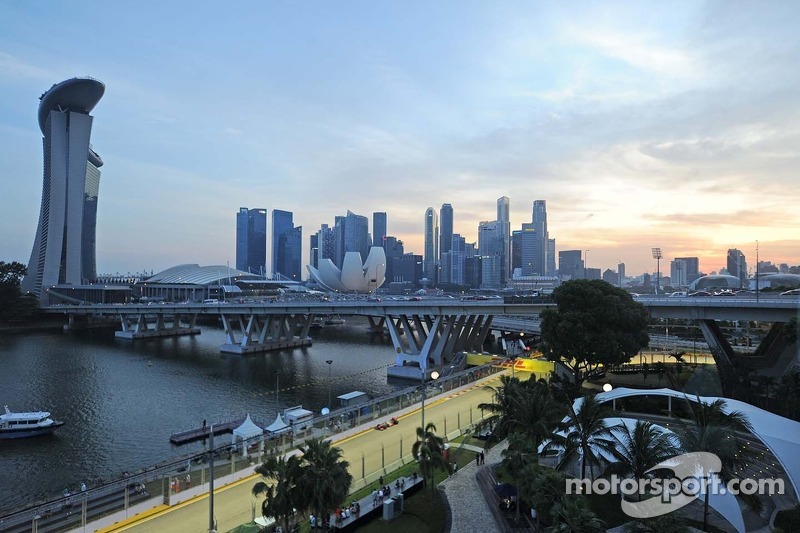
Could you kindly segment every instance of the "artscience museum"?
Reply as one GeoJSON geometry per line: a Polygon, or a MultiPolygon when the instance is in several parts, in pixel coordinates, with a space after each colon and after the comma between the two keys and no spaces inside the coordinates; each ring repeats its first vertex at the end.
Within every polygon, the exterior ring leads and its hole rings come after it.
{"type": "Polygon", "coordinates": [[[321,259],[317,268],[310,265],[307,266],[311,278],[322,287],[332,292],[353,293],[372,293],[384,283],[386,270],[386,259],[385,250],[381,247],[371,247],[366,261],[362,264],[360,252],[346,252],[342,264],[341,271],[329,258],[321,259]]]}

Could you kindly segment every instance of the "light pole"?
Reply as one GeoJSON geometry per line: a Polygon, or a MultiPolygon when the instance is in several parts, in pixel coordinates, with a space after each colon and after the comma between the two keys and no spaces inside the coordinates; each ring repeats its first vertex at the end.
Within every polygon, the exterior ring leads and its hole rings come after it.
{"type": "Polygon", "coordinates": [[[588,248],[586,251],[585,249],[584,260],[584,273],[583,279],[588,279],[587,271],[588,269],[588,254],[590,251],[588,248]]]}
{"type": "Polygon", "coordinates": [[[663,257],[661,247],[652,247],[652,255],[657,261],[657,278],[655,290],[655,295],[659,294],[660,282],[660,259],[663,257]]]}
{"type": "Polygon", "coordinates": [[[758,303],[759,299],[759,242],[760,241],[756,240],[756,272],[755,276],[756,280],[755,286],[756,294],[756,299],[758,303]]]}
{"type": "MultiPolygon", "coordinates": [[[[421,419],[423,435],[425,431],[425,408],[426,390],[427,388],[425,380],[425,371],[426,370],[422,369],[422,389],[421,412],[421,419]]],[[[433,371],[430,376],[433,381],[439,378],[439,374],[437,371],[433,371]]]]}
{"type": "Polygon", "coordinates": [[[330,411],[331,407],[331,378],[332,360],[326,360],[325,363],[327,363],[329,368],[328,371],[328,402],[327,406],[330,411]]]}
{"type": "Polygon", "coordinates": [[[216,533],[216,527],[214,515],[214,440],[213,423],[210,429],[209,450],[209,526],[208,533],[216,533]]]}

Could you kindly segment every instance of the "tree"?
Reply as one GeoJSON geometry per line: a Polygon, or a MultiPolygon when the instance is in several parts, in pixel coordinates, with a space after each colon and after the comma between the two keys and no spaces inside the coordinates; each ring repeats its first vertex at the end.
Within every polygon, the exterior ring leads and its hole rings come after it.
{"type": "Polygon", "coordinates": [[[7,263],[0,260],[0,322],[20,322],[30,318],[36,314],[38,306],[36,298],[22,293],[21,282],[26,273],[26,266],[17,262],[7,263]]]}
{"type": "Polygon", "coordinates": [[[301,471],[298,482],[301,492],[305,497],[302,508],[311,510],[319,517],[329,516],[331,512],[347,498],[352,481],[352,477],[348,471],[349,463],[342,458],[342,452],[340,448],[331,446],[330,442],[319,439],[310,439],[305,442],[305,446],[300,448],[302,453],[301,464],[301,471]]]}
{"type": "Polygon", "coordinates": [[[432,499],[435,494],[435,488],[433,482],[434,473],[435,469],[441,469],[449,473],[450,471],[450,465],[444,456],[444,439],[435,434],[436,426],[432,423],[428,423],[425,428],[417,427],[417,440],[412,447],[412,455],[419,463],[425,484],[430,481],[432,499]]]}
{"type": "Polygon", "coordinates": [[[266,457],[262,464],[256,467],[254,471],[267,480],[273,480],[274,484],[263,481],[257,482],[252,489],[253,496],[265,495],[266,497],[262,505],[262,516],[267,517],[273,517],[278,521],[283,521],[285,531],[290,531],[290,521],[297,509],[302,509],[304,498],[299,483],[301,472],[301,461],[297,456],[285,457],[273,453],[266,457]]]}
{"type": "Polygon", "coordinates": [[[688,533],[689,530],[683,518],[675,512],[672,512],[667,514],[647,519],[638,519],[628,523],[623,528],[624,533],[688,533]]]}
{"type": "Polygon", "coordinates": [[[612,413],[609,409],[597,401],[595,394],[591,394],[583,397],[577,412],[570,404],[566,419],[562,424],[562,428],[566,433],[565,437],[556,435],[547,446],[559,445],[564,449],[563,456],[557,467],[560,471],[577,455],[581,455],[581,478],[585,479],[586,463],[600,465],[599,452],[602,451],[612,455],[615,443],[612,429],[606,425],[605,419],[612,413]]]}
{"type": "MultiPolygon", "coordinates": [[[[615,474],[627,478],[632,478],[638,482],[640,479],[654,477],[655,472],[647,472],[654,466],[676,455],[678,447],[672,436],[656,427],[650,422],[638,420],[632,431],[626,424],[621,424],[612,428],[617,445],[612,451],[615,461],[607,465],[604,475],[615,474]]],[[[638,495],[640,500],[642,495],[638,495]]]]}
{"type": "Polygon", "coordinates": [[[541,313],[542,352],[551,361],[561,361],[572,370],[575,383],[580,385],[587,374],[601,367],[619,365],[627,362],[650,342],[646,331],[648,319],[645,307],[632,299],[628,293],[601,280],[571,280],[556,288],[553,293],[553,298],[557,305],[556,309],[547,309],[541,313]]]}
{"type": "Polygon", "coordinates": [[[574,497],[563,499],[553,507],[551,512],[553,517],[553,526],[547,530],[550,533],[603,533],[607,530],[604,522],[597,517],[588,507],[586,499],[579,497],[574,497]]]}
{"type": "MultiPolygon", "coordinates": [[[[725,400],[718,399],[711,403],[704,403],[698,398],[694,401],[687,401],[692,420],[689,422],[679,419],[674,430],[684,451],[689,452],[706,452],[715,454],[721,460],[721,470],[717,474],[723,482],[727,482],[740,474],[745,467],[754,460],[753,449],[740,434],[752,431],[751,425],[744,414],[738,411],[726,412],[725,400]]],[[[740,496],[753,509],[760,512],[761,504],[757,497],[740,496]]],[[[710,490],[706,490],[704,505],[704,530],[707,530],[710,490]]]]}
{"type": "Polygon", "coordinates": [[[563,405],[553,399],[549,387],[544,380],[534,381],[529,380],[520,387],[516,394],[510,398],[511,410],[505,423],[508,430],[513,433],[520,433],[531,445],[533,461],[538,464],[538,452],[540,444],[544,441],[550,439],[564,416],[564,410],[563,405]]]}
{"type": "Polygon", "coordinates": [[[525,494],[529,495],[531,506],[536,509],[538,518],[546,524],[551,524],[552,508],[565,498],[566,477],[562,472],[537,465],[530,464],[523,470],[520,483],[524,484],[525,494]]]}
{"type": "Polygon", "coordinates": [[[490,436],[490,442],[494,442],[504,439],[508,434],[510,421],[513,417],[515,406],[515,399],[520,395],[520,389],[522,385],[518,378],[504,375],[500,379],[500,385],[496,387],[490,386],[485,386],[484,389],[493,392],[493,402],[489,403],[480,403],[477,407],[491,413],[484,421],[492,428],[492,432],[490,436]]]}

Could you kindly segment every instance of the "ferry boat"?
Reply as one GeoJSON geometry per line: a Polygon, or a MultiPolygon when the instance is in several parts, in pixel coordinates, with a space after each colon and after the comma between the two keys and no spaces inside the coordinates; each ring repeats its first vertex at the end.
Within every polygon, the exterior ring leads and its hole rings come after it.
{"type": "Polygon", "coordinates": [[[0,439],[5,439],[29,437],[50,434],[62,426],[64,422],[54,420],[50,418],[50,413],[41,411],[12,413],[6,405],[4,408],[4,414],[0,414],[0,439]]]}

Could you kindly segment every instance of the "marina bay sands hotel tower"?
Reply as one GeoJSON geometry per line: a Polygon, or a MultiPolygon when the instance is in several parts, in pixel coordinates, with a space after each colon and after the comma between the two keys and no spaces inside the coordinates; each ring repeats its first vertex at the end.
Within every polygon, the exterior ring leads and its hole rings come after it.
{"type": "Polygon", "coordinates": [[[23,289],[39,296],[41,301],[45,300],[43,290],[56,285],[70,284],[76,286],[88,284],[96,278],[96,258],[95,247],[97,204],[102,160],[92,148],[90,138],[93,117],[89,114],[104,94],[105,84],[90,78],[73,78],[54,85],[40,97],[38,120],[43,136],[43,186],[39,220],[26,276],[22,282],[23,289]]]}

